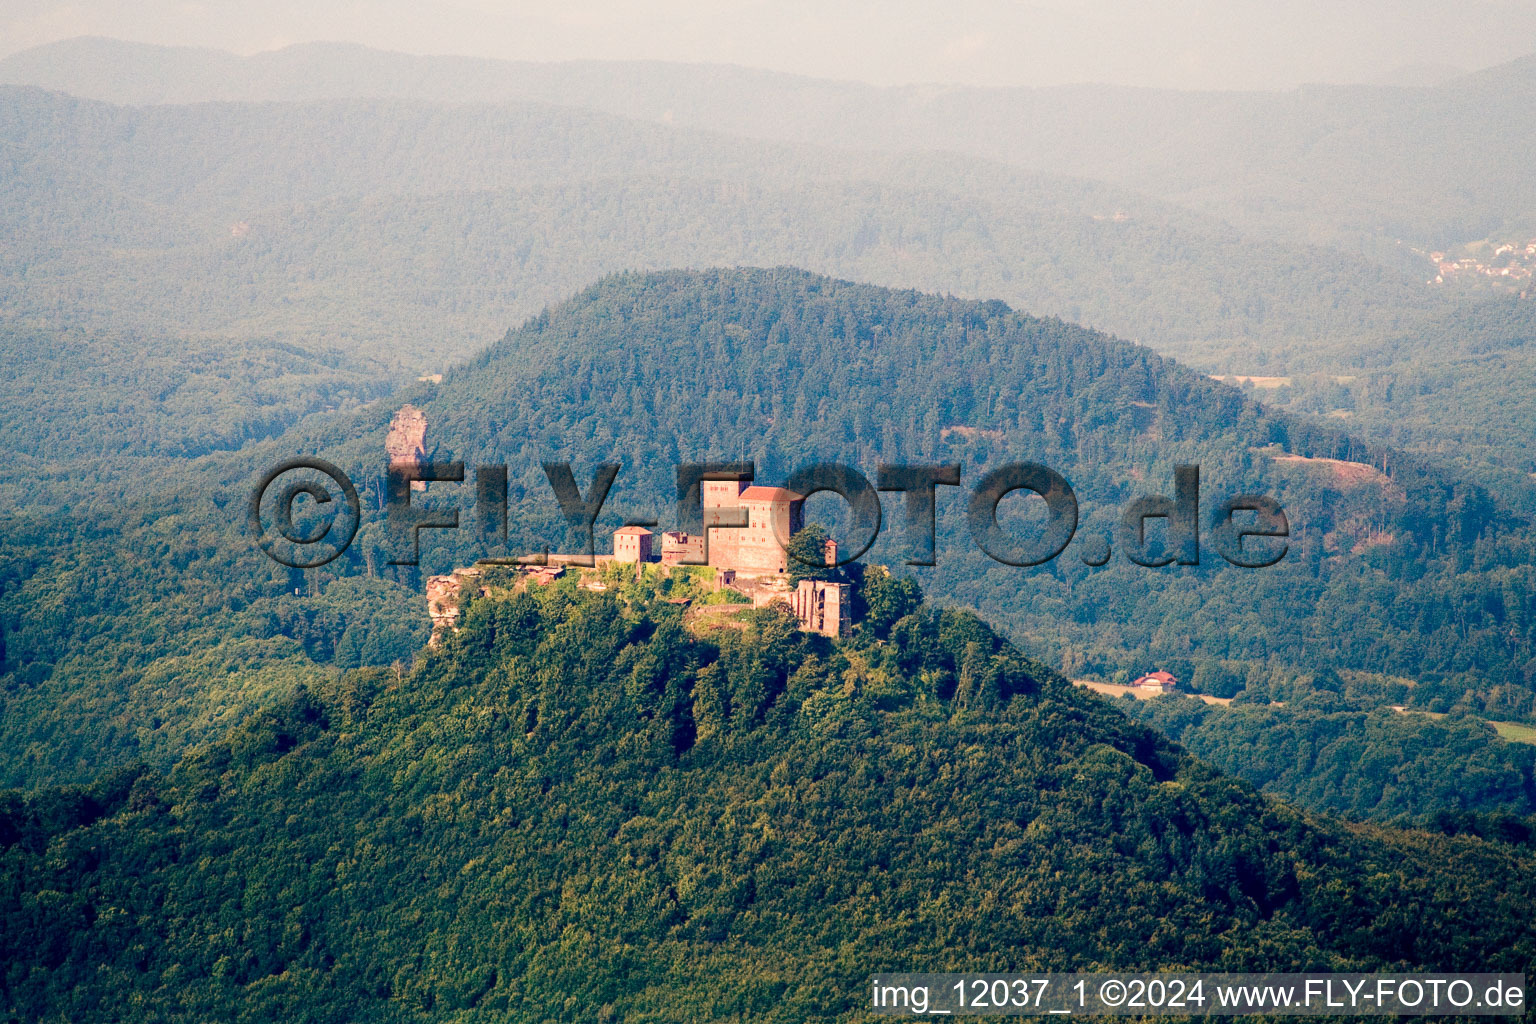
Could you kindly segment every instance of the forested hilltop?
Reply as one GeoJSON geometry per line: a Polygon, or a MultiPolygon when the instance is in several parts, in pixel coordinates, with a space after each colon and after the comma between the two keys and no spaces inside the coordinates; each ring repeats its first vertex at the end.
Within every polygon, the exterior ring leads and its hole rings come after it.
{"type": "Polygon", "coordinates": [[[544,589],[492,588],[467,606],[458,632],[409,672],[362,669],[277,701],[164,770],[118,771],[87,787],[0,796],[0,1009],[27,1020],[310,1021],[863,1020],[869,971],[890,968],[997,970],[1531,970],[1536,940],[1528,913],[1536,869],[1529,846],[1357,827],[1309,817],[1219,776],[1007,644],[973,614],[922,607],[842,642],[804,633],[779,609],[745,613],[742,629],[701,630],[676,606],[629,587],[591,594],[569,579],[544,589]]]}
{"type": "MultiPolygon", "coordinates": [[[[872,475],[880,462],[961,462],[965,488],[1007,461],[1040,461],[1069,478],[1082,506],[1078,539],[1050,564],[1029,570],[995,563],[976,548],[963,523],[964,491],[940,488],[938,567],[916,571],[937,601],[975,606],[1054,667],[1100,678],[1166,664],[1188,679],[1203,667],[1236,665],[1244,679],[1271,674],[1298,681],[1330,668],[1401,678],[1369,692],[1376,701],[1517,720],[1533,713],[1530,530],[1474,484],[1333,429],[1271,413],[1233,389],[1134,346],[1055,320],[1028,318],[1003,306],[849,284],[794,270],[740,270],[614,276],[528,323],[470,364],[360,412],[313,418],[275,441],[192,461],[168,490],[123,509],[105,505],[49,517],[16,516],[5,538],[3,776],[14,785],[88,779],[104,764],[144,758],[163,765],[188,744],[240,720],[263,694],[282,694],[337,667],[408,662],[425,637],[420,578],[488,554],[474,542],[469,487],[434,483],[425,498],[463,509],[465,531],[425,531],[421,570],[394,568],[380,511],[384,435],[393,409],[406,400],[424,410],[432,457],[509,466],[512,544],[567,543],[541,461],[569,459],[584,490],[595,464],[618,457],[624,464],[597,528],[600,539],[629,516],[652,515],[671,525],[678,461],[749,458],[769,484],[816,460],[845,461],[872,475]],[[1102,569],[1083,562],[1133,498],[1171,492],[1174,464],[1199,463],[1206,516],[1228,494],[1266,493],[1283,503],[1293,527],[1287,557],[1269,570],[1226,565],[1205,540],[1201,566],[1143,569],[1116,552],[1102,569]],[[300,453],[320,453],[355,476],[368,519],[344,559],[307,573],[275,566],[243,534],[249,491],[271,465],[300,453]]],[[[872,559],[899,566],[908,556],[894,505],[872,559]]],[[[1027,504],[1017,495],[1003,503],[1005,523],[1025,536],[1027,504]]],[[[835,499],[820,497],[807,512],[834,525],[835,499]]]]}
{"type": "MultiPolygon", "coordinates": [[[[1536,971],[1536,230],[1530,59],[1430,88],[1310,87],[1270,94],[1117,89],[882,88],[699,64],[482,62],[315,44],[248,56],[80,39],[0,58],[0,1022],[862,1021],[872,970],[1536,971]],[[937,488],[935,566],[912,566],[903,495],[883,494],[883,532],[858,565],[789,570],[853,582],[848,631],[806,632],[784,604],[758,608],[709,569],[618,565],[527,574],[504,564],[432,579],[488,556],[578,549],[550,482],[564,462],[585,496],[604,463],[621,463],[594,529],[598,553],[633,519],[675,529],[679,463],[750,460],[758,485],[783,485],[810,463],[959,465],[960,485],[937,488]],[[357,484],[360,527],[344,555],[316,569],[287,568],[262,553],[249,504],[269,470],[297,455],[336,464],[357,484]],[[1076,535],[1053,560],[1027,568],[987,557],[967,522],[967,497],[989,471],[1023,461],[1059,471],[1076,491],[1076,535]],[[1122,511],[1187,491],[1199,465],[1198,564],[1134,565],[1122,511]],[[458,527],[422,530],[419,565],[387,523],[385,461],[402,456],[467,468],[408,496],[458,527]],[[1287,514],[1289,535],[1238,546],[1283,556],[1264,569],[1229,565],[1215,531],[1224,498],[1267,495],[1287,514]],[[1186,693],[1126,684],[1160,668],[1186,693]],[[504,485],[506,530],[480,529],[504,485]],[[469,578],[452,622],[441,595],[469,578]]],[[[794,551],[853,550],[843,501],[810,497],[794,551]]],[[[1021,489],[998,506],[1000,533],[1026,544],[1041,533],[1044,502],[1021,489]]],[[[298,497],[302,533],[331,510],[282,477],[266,507],[298,497]]],[[[1182,547],[1154,519],[1146,555],[1182,547]]]]}

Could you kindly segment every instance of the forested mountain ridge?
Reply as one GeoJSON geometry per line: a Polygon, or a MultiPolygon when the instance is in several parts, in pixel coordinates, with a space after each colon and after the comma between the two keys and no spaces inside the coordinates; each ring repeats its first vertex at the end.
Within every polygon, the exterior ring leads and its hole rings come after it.
{"type": "MultiPolygon", "coordinates": [[[[248,672],[272,663],[263,686],[282,688],[327,664],[378,664],[411,657],[425,626],[417,571],[387,567],[394,553],[381,518],[383,441],[393,409],[406,400],[424,410],[433,457],[509,466],[512,545],[567,544],[541,461],[570,460],[584,489],[595,464],[619,457],[624,465],[598,525],[599,543],[628,516],[651,514],[670,525],[678,461],[751,458],[767,483],[815,460],[843,461],[871,475],[880,462],[961,462],[965,488],[1007,461],[1039,461],[1066,475],[1079,495],[1079,538],[1054,562],[1032,570],[1005,566],[982,555],[965,531],[963,492],[940,489],[938,567],[919,571],[936,599],[976,606],[1054,665],[1104,674],[1157,661],[1235,660],[1295,674],[1329,666],[1399,674],[1419,683],[1404,700],[1435,711],[1459,706],[1508,719],[1532,714],[1529,529],[1473,484],[1336,430],[1270,413],[1237,391],[1140,348],[1065,323],[1018,315],[1004,306],[854,285],[794,269],[627,274],[608,279],[531,321],[444,378],[357,412],[315,416],[277,439],[188,462],[172,490],[88,521],[18,519],[0,623],[5,642],[5,778],[30,784],[83,777],[95,760],[162,759],[250,705],[224,699],[239,676],[219,674],[210,697],[195,670],[179,676],[164,669],[210,645],[248,672]],[[1264,571],[1230,567],[1205,543],[1200,567],[1140,568],[1118,551],[1103,569],[1082,561],[1136,496],[1171,493],[1174,464],[1199,463],[1205,514],[1230,493],[1267,493],[1291,516],[1290,554],[1264,571]],[[270,466],[301,453],[319,453],[355,476],[367,519],[345,558],[308,574],[276,567],[243,534],[249,490],[270,466]],[[1336,622],[1363,624],[1338,637],[1336,622]]],[[[464,530],[424,532],[422,575],[490,555],[473,537],[470,492],[444,483],[428,492],[463,512],[464,530]]],[[[908,556],[891,507],[873,558],[895,565],[908,556]]],[[[1003,509],[1010,530],[1028,531],[1011,500],[1003,509]]]]}
{"type": "Polygon", "coordinates": [[[216,51],[162,48],[102,39],[79,39],[50,44],[0,60],[0,81],[41,85],[103,99],[135,103],[388,96],[454,101],[539,100],[757,137],[808,143],[834,137],[861,149],[943,149],[1049,172],[1105,179],[1214,214],[1254,231],[1361,246],[1384,256],[1397,238],[1441,248],[1503,229],[1533,230],[1528,213],[1536,204],[1525,168],[1534,128],[1520,98],[1536,73],[1536,58],[1526,58],[1432,87],[1306,86],[1282,92],[1197,92],[1091,85],[1044,88],[979,88],[936,85],[880,87],[723,66],[630,62],[531,63],[389,53],[346,44],[310,43],[246,57],[216,51]]]}
{"type": "MultiPolygon", "coordinates": [[[[1073,548],[1041,570],[1015,571],[987,561],[963,531],[958,498],[940,503],[939,593],[973,603],[1012,629],[1030,620],[1047,633],[1064,617],[1095,625],[1076,638],[1082,645],[1128,601],[1159,623],[1129,645],[1140,649],[1162,635],[1173,645],[1242,645],[1221,617],[1273,598],[1286,608],[1247,655],[1306,658],[1339,599],[1351,603],[1393,579],[1398,559],[1432,574],[1437,560],[1458,576],[1486,549],[1517,590],[1527,527],[1500,513],[1487,494],[1397,453],[1385,453],[1335,430],[1269,413],[1236,392],[1140,348],[1061,323],[1014,314],[1004,306],[886,291],[782,269],[614,277],[512,335],[420,398],[445,453],[510,463],[514,498],[545,497],[538,463],[552,451],[581,465],[600,451],[623,451],[626,467],[611,497],[616,508],[668,516],[673,463],[712,452],[753,458],[766,479],[783,479],[798,465],[829,458],[871,469],[875,461],[960,461],[970,481],[1008,459],[1027,459],[1055,467],[1073,482],[1082,511],[1081,543],[1105,532],[1120,508],[1140,492],[1168,493],[1175,462],[1199,462],[1208,502],[1225,492],[1270,493],[1285,503],[1293,523],[1293,556],[1268,571],[1232,570],[1212,554],[1200,567],[1151,573],[1118,559],[1104,572],[1084,567],[1073,548]],[[1391,472],[1344,482],[1319,458],[1388,466],[1391,472]],[[1004,597],[1020,574],[1030,577],[1038,619],[1004,597]]],[[[1434,655],[1385,655],[1398,630],[1388,628],[1357,653],[1355,667],[1383,670],[1388,662],[1420,677],[1433,670],[1434,655]]],[[[1375,613],[1423,636],[1425,586],[1398,592],[1375,613]]],[[[1500,640],[1479,671],[1520,654],[1522,641],[1506,648],[1500,640]]],[[[894,560],[900,542],[890,531],[876,556],[894,560]]],[[[1481,646],[1469,633],[1446,666],[1481,646]]],[[[1501,601],[1523,601],[1500,582],[1501,601]]]]}
{"type": "MultiPolygon", "coordinates": [[[[1040,314],[1059,314],[1171,350],[1213,354],[1235,343],[1256,353],[1405,325],[1404,312],[1446,309],[1412,279],[1328,251],[1235,236],[1227,224],[1110,186],[934,154],[881,154],[750,140],[536,103],[447,105],[395,100],[117,107],[29,89],[0,87],[0,121],[15,176],[0,193],[0,207],[28,274],[9,283],[16,310],[46,310],[61,297],[77,315],[108,312],[116,324],[152,315],[158,323],[205,330],[283,321],[285,305],[320,318],[322,332],[343,334],[401,318],[409,328],[433,314],[442,326],[503,327],[608,271],[680,265],[789,263],[884,283],[1008,300],[1040,314]],[[362,294],[377,304],[389,293],[370,281],[406,273],[419,282],[383,309],[337,310],[338,300],[362,294]],[[197,302],[155,302],[168,287],[197,302]]],[[[466,356],[480,347],[469,339],[428,338],[417,346],[426,357],[466,356]]]]}
{"type": "MultiPolygon", "coordinates": [[[[513,64],[310,44],[252,57],[79,39],[0,59],[0,1022],[862,1021],[871,970],[1510,971],[1536,969],[1536,744],[1536,670],[1536,316],[1533,165],[1536,58],[1432,88],[1312,87],[1261,95],[1111,89],[879,88],[722,67],[634,63],[513,64]],[[490,556],[577,548],[550,484],[562,462],[588,496],[600,464],[621,463],[594,539],[637,516],[676,528],[676,466],[747,459],[770,486],[810,463],[959,465],[961,486],[937,488],[936,566],[908,567],[907,502],[884,493],[881,539],[844,578],[857,580],[849,635],[803,633],[784,606],[719,608],[713,571],[613,566],[557,579],[486,565],[446,627],[429,576],[490,556]],[[360,528],[342,556],[316,569],[288,568],[263,553],[257,481],[295,455],[334,462],[357,484],[360,528]],[[988,557],[967,518],[969,493],[990,469],[1043,463],[1074,487],[1076,533],[1053,560],[1026,568],[988,557]],[[425,422],[424,460],[464,463],[465,479],[406,492],[417,510],[457,514],[457,528],[422,530],[419,565],[386,517],[385,436],[404,403],[425,422]],[[1133,565],[1137,544],[1166,551],[1173,522],[1148,524],[1145,543],[1119,517],[1141,498],[1187,491],[1189,464],[1199,465],[1199,564],[1133,565]],[[1288,535],[1238,545],[1284,554],[1265,569],[1230,565],[1215,528],[1223,498],[1262,493],[1286,510],[1288,535]],[[1110,702],[1086,688],[1155,669],[1203,696],[1110,702]],[[506,537],[485,529],[484,467],[506,466],[506,537]]],[[[997,509],[1002,535],[1038,537],[1043,502],[1019,490],[997,509]]],[[[824,493],[806,501],[806,519],[851,547],[844,504],[824,493]]],[[[313,502],[286,476],[267,506],[297,497],[306,527],[344,502],[313,502]]]]}
{"type": "Polygon", "coordinates": [[[300,1020],[754,1020],[862,1020],[869,971],[889,967],[986,970],[1527,970],[1535,954],[1531,850],[1516,845],[1342,825],[1305,816],[1214,773],[1002,641],[971,613],[917,608],[876,637],[828,642],[773,610],[747,613],[747,629],[691,633],[677,607],[640,595],[583,592],[572,581],[473,600],[456,635],[408,674],[363,669],[276,703],[160,772],[130,769],[83,788],[0,795],[0,1008],[29,1019],[300,1020]]]}
{"type": "Polygon", "coordinates": [[[1433,458],[1460,464],[1528,514],[1535,510],[1531,471],[1536,468],[1536,410],[1528,399],[1536,390],[1536,305],[1527,300],[1507,299],[1433,317],[1414,328],[1359,345],[1354,354],[1355,365],[1343,374],[1324,360],[1297,360],[1296,371],[1281,386],[1258,392],[1265,404],[1304,414],[1334,417],[1390,446],[1412,448],[1433,458]]]}
{"type": "MultiPolygon", "coordinates": [[[[788,264],[873,283],[991,299],[1106,330],[1213,371],[1317,375],[1318,383],[1298,383],[1297,411],[1356,415],[1360,430],[1381,441],[1444,454],[1478,471],[1494,462],[1499,490],[1523,508],[1536,508],[1520,447],[1467,442],[1526,432],[1518,402],[1466,401],[1460,366],[1433,365],[1488,322],[1527,318],[1514,298],[1439,292],[1422,284],[1417,267],[1398,272],[1338,251],[1241,234],[1222,221],[1112,186],[943,154],[887,154],[747,139],[536,102],[458,105],[389,98],[122,108],[28,88],[0,87],[0,220],[10,244],[0,263],[0,354],[15,370],[0,380],[0,404],[11,413],[1,443],[24,455],[131,457],[208,453],[274,435],[308,414],[351,407],[478,351],[518,321],[616,269],[788,264]],[[57,335],[88,355],[38,364],[37,339],[57,335]],[[139,344],[155,352],[147,375],[121,356],[139,344]],[[187,374],[163,364],[180,349],[194,354],[187,374]],[[1336,377],[1369,378],[1337,400],[1336,377]]],[[[1526,340],[1501,352],[1488,384],[1517,389],[1530,375],[1526,340]]],[[[25,491],[0,480],[0,505],[25,501],[25,491]]],[[[70,464],[71,471],[94,476],[100,464],[70,464]]]]}

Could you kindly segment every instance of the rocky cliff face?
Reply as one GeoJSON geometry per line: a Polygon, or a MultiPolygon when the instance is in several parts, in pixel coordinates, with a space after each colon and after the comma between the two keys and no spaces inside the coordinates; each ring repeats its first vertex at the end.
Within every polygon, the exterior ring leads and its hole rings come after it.
{"type": "Polygon", "coordinates": [[[466,587],[478,588],[481,572],[478,568],[470,567],[456,570],[450,574],[432,576],[427,579],[425,588],[428,610],[432,623],[432,632],[429,642],[429,647],[437,647],[445,633],[456,631],[461,609],[462,595],[466,587]]]}
{"type": "MultiPolygon", "coordinates": [[[[407,403],[393,417],[385,443],[386,453],[390,467],[424,464],[426,454],[425,443],[427,420],[423,411],[407,403]]],[[[418,491],[425,490],[426,482],[412,481],[412,489],[418,491]]]]}

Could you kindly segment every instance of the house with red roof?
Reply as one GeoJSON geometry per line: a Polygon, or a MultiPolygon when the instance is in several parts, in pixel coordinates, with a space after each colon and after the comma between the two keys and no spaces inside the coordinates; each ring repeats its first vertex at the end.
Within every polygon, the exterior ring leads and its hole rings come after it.
{"type": "Polygon", "coordinates": [[[1146,692],[1169,693],[1177,690],[1178,679],[1166,671],[1159,670],[1144,675],[1133,682],[1132,686],[1146,692]]]}

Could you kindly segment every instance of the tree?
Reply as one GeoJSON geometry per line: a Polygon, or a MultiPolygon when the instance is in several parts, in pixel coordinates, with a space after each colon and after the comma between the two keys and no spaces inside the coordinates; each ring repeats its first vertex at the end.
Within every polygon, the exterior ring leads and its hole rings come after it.
{"type": "Polygon", "coordinates": [[[859,591],[864,608],[863,626],[883,639],[897,621],[918,609],[922,605],[923,596],[920,586],[913,579],[894,576],[885,566],[871,566],[864,572],[859,591]]]}
{"type": "Polygon", "coordinates": [[[1233,698],[1245,687],[1246,678],[1218,661],[1202,661],[1197,664],[1191,679],[1190,688],[1193,692],[1207,694],[1220,698],[1233,698]]]}
{"type": "Polygon", "coordinates": [[[802,580],[816,580],[834,582],[843,582],[844,575],[839,568],[826,565],[825,546],[830,538],[822,526],[813,523],[806,526],[792,536],[786,546],[788,578],[791,584],[796,585],[802,580]]]}

